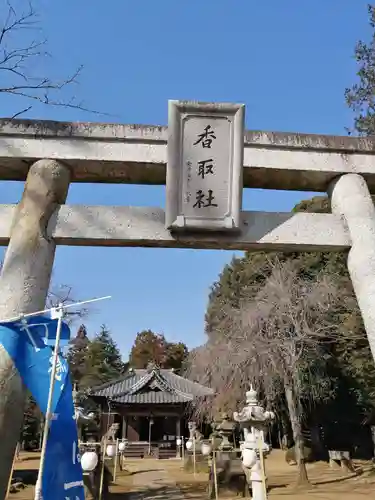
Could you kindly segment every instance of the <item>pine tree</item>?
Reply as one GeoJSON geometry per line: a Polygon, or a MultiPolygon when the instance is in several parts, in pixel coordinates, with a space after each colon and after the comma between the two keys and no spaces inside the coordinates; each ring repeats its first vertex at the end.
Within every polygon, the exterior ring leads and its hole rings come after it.
{"type": "Polygon", "coordinates": [[[117,378],[123,374],[126,367],[122,360],[121,354],[115,342],[112,337],[110,331],[103,324],[100,331],[88,345],[85,355],[84,372],[81,382],[81,387],[91,387],[108,381],[117,378]]]}
{"type": "Polygon", "coordinates": [[[369,24],[372,30],[372,35],[369,42],[359,41],[355,48],[355,57],[358,67],[357,76],[359,81],[345,91],[345,96],[347,104],[355,112],[354,125],[354,130],[361,135],[375,135],[375,5],[368,5],[369,24]]]}
{"type": "Polygon", "coordinates": [[[85,362],[87,355],[88,347],[90,342],[87,336],[87,332],[86,328],[83,323],[79,328],[77,332],[76,336],[70,343],[70,348],[67,355],[67,358],[69,365],[73,384],[77,384],[79,386],[82,379],[85,373],[85,362]]]}

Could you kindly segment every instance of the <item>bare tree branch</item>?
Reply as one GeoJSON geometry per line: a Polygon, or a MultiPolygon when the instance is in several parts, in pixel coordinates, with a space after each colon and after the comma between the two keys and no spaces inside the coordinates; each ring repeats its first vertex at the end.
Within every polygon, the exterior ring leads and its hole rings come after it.
{"type": "MultiPolygon", "coordinates": [[[[25,100],[51,106],[71,108],[97,114],[105,114],[88,108],[73,96],[67,99],[58,99],[58,92],[77,83],[83,67],[81,66],[68,77],[60,80],[55,80],[45,75],[39,77],[35,73],[35,68],[39,60],[51,57],[47,50],[47,41],[41,37],[40,22],[37,14],[31,2],[27,2],[23,10],[16,9],[12,0],[0,0],[4,3],[3,10],[4,19],[0,24],[0,94],[16,96],[25,100]],[[19,42],[20,37],[16,35],[22,30],[25,41],[19,42]]],[[[18,117],[31,110],[34,104],[29,104],[13,114],[12,118],[18,117]]]]}
{"type": "MultiPolygon", "coordinates": [[[[51,308],[56,307],[61,304],[64,305],[68,305],[77,302],[72,296],[72,287],[68,285],[61,285],[57,287],[53,286],[48,292],[46,307],[51,308]]],[[[78,318],[83,318],[87,317],[88,313],[88,308],[78,308],[74,310],[65,311],[64,318],[67,323],[70,324],[78,318]]]]}
{"type": "Polygon", "coordinates": [[[302,429],[303,399],[317,402],[327,391],[327,387],[320,383],[319,376],[325,367],[324,360],[330,355],[329,346],[341,336],[339,325],[331,318],[332,312],[347,305],[346,301],[354,300],[351,294],[346,295],[339,287],[341,277],[319,275],[314,277],[305,276],[295,259],[280,263],[277,259],[270,263],[271,274],[265,278],[255,291],[253,287],[241,291],[243,299],[239,307],[234,308],[222,301],[221,316],[226,319],[219,324],[212,340],[192,353],[188,375],[196,381],[209,385],[216,391],[216,396],[203,402],[198,411],[212,418],[220,410],[235,410],[239,403],[243,404],[244,393],[252,382],[268,403],[274,405],[282,393],[287,406],[292,427],[301,482],[308,482],[304,461],[302,429]]]}
{"type": "MultiPolygon", "coordinates": [[[[46,309],[54,308],[62,304],[65,305],[76,303],[78,301],[72,297],[72,287],[68,285],[62,285],[56,286],[52,284],[52,285],[48,292],[46,303],[46,309]]],[[[78,318],[83,318],[87,317],[88,313],[88,308],[79,307],[74,310],[65,311],[64,320],[70,325],[78,318]]],[[[0,273],[2,269],[3,263],[4,262],[0,262],[0,273]]]]}

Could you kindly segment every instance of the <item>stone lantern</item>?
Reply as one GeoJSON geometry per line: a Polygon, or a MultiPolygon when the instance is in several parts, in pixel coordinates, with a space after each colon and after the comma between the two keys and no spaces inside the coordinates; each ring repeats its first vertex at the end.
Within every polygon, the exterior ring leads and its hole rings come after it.
{"type": "Polygon", "coordinates": [[[221,422],[215,426],[215,430],[221,438],[221,442],[218,448],[220,451],[227,452],[233,450],[233,445],[229,442],[229,438],[232,437],[236,426],[235,422],[230,420],[227,413],[223,413],[221,422]]]}
{"type": "Polygon", "coordinates": [[[95,414],[92,412],[86,413],[83,408],[79,404],[78,397],[78,393],[76,385],[74,385],[72,392],[74,408],[74,418],[77,425],[78,439],[81,440],[82,434],[82,427],[88,424],[93,424],[95,420],[95,414]]]}
{"type": "Polygon", "coordinates": [[[267,424],[272,421],[275,417],[274,413],[270,411],[265,411],[263,407],[258,404],[257,392],[251,386],[250,390],[246,393],[246,405],[239,413],[234,412],[233,416],[235,421],[239,423],[244,435],[244,440],[241,444],[243,466],[246,476],[251,483],[252,493],[254,500],[266,500],[267,494],[265,484],[266,479],[263,475],[262,466],[262,462],[265,457],[270,451],[270,446],[264,442],[264,434],[267,428],[267,424]]]}
{"type": "Polygon", "coordinates": [[[238,487],[240,492],[242,488],[243,496],[246,496],[247,485],[242,482],[243,472],[241,461],[237,457],[235,439],[232,444],[229,439],[234,437],[234,432],[237,426],[236,422],[230,419],[227,413],[223,413],[220,420],[215,420],[212,424],[213,431],[210,437],[210,441],[202,444],[202,453],[208,457],[209,472],[208,495],[210,499],[215,497],[221,488],[231,488],[235,485],[238,487]]]}

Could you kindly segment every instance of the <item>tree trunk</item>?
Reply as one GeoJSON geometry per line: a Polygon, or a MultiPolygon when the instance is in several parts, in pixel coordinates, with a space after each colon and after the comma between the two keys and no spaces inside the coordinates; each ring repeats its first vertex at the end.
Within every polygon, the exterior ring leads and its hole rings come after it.
{"type": "Polygon", "coordinates": [[[371,426],[371,434],[373,446],[373,460],[375,460],[375,426],[371,426]]]}
{"type": "Polygon", "coordinates": [[[280,415],[279,424],[281,435],[281,439],[282,445],[281,449],[286,450],[289,448],[292,441],[292,437],[291,428],[288,412],[283,410],[280,415]]]}
{"type": "Polygon", "coordinates": [[[320,459],[325,458],[325,453],[324,446],[322,442],[320,430],[319,425],[317,422],[313,421],[310,427],[312,448],[313,452],[315,451],[320,459]]]}
{"type": "Polygon", "coordinates": [[[295,455],[298,471],[297,485],[305,485],[309,484],[304,455],[304,441],[302,433],[302,428],[299,414],[292,385],[285,384],[285,393],[292,429],[295,446],[295,455]]]}
{"type": "Polygon", "coordinates": [[[280,449],[282,450],[284,449],[283,442],[282,428],[279,422],[278,427],[278,441],[280,449]]]}

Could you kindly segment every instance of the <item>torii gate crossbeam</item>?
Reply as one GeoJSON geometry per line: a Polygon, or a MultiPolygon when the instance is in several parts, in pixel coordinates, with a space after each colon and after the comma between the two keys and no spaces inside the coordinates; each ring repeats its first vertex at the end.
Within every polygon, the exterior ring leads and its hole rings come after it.
{"type": "MultiPolygon", "coordinates": [[[[375,211],[370,194],[375,192],[375,141],[371,139],[247,131],[244,136],[243,186],[254,188],[329,192],[332,200],[332,214],[241,212],[240,232],[232,234],[202,233],[175,234],[165,229],[165,211],[158,207],[117,207],[64,205],[70,182],[121,183],[163,185],[166,181],[167,142],[168,128],[155,126],[67,123],[27,120],[4,120],[0,121],[0,180],[25,181],[23,197],[18,205],[0,205],[0,244],[8,246],[0,280],[0,318],[6,318],[43,309],[50,281],[56,245],[128,246],[210,248],[257,250],[349,250],[348,266],[374,357],[375,353],[375,211]]],[[[22,421],[24,393],[20,379],[11,360],[0,345],[0,500],[5,496],[14,453],[22,421]]]]}
{"type": "MultiPolygon", "coordinates": [[[[140,125],[127,125],[0,119],[0,180],[25,180],[30,165],[42,158],[55,159],[70,167],[72,174],[71,182],[150,184],[164,185],[166,176],[165,169],[167,158],[167,127],[140,125]]],[[[245,188],[257,188],[324,192],[332,178],[349,173],[356,173],[365,176],[370,191],[375,193],[375,166],[373,160],[375,153],[375,140],[371,138],[356,138],[337,136],[257,131],[246,131],[244,138],[244,168],[243,179],[245,188]]]]}

